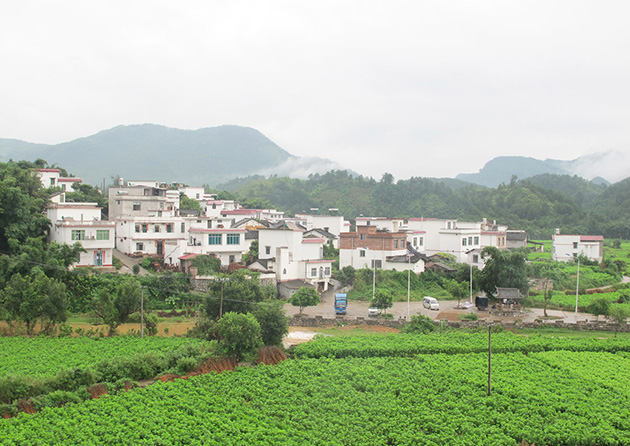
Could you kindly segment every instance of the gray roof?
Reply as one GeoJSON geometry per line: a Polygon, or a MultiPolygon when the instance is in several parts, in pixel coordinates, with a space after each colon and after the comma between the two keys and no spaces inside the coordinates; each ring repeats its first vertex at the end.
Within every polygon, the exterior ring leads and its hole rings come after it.
{"type": "Polygon", "coordinates": [[[499,299],[522,299],[526,296],[521,295],[519,289],[515,288],[501,288],[497,287],[497,293],[496,298],[499,299]]]}
{"type": "Polygon", "coordinates": [[[304,235],[308,236],[315,232],[319,233],[322,236],[331,239],[337,239],[338,237],[334,234],[321,228],[313,228],[313,229],[306,231],[304,235]]]}
{"type": "Polygon", "coordinates": [[[523,241],[527,240],[527,232],[525,231],[507,231],[506,239],[509,241],[523,241]]]}

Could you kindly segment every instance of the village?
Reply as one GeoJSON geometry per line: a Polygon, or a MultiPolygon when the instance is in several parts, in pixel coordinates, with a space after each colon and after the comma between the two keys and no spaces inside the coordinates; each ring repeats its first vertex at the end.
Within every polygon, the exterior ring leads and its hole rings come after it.
{"type": "MultiPolygon", "coordinates": [[[[334,259],[324,257],[324,246],[329,245],[339,250],[339,269],[346,267],[404,271],[421,274],[428,269],[447,273],[451,268],[442,262],[441,254],[452,255],[456,261],[470,266],[481,270],[484,266],[483,249],[491,246],[501,250],[529,247],[542,250],[540,243],[528,240],[526,231],[510,228],[495,221],[462,222],[457,220],[422,217],[403,219],[383,217],[357,217],[354,228],[336,209],[312,209],[290,217],[274,209],[244,209],[237,201],[221,199],[214,194],[206,194],[203,187],[162,184],[156,181],[118,181],[118,185],[109,187],[109,215],[104,220],[96,203],[67,202],[64,192],[72,192],[72,183],[81,183],[81,178],[61,177],[59,169],[50,168],[37,171],[43,187],[61,188],[51,198],[46,214],[52,223],[48,240],[68,244],[79,242],[85,250],[73,267],[90,267],[112,272],[114,256],[133,258],[148,256],[160,258],[169,269],[188,273],[193,279],[198,276],[191,259],[203,255],[218,258],[224,269],[248,268],[261,274],[261,280],[276,285],[280,296],[287,299],[301,287],[312,287],[323,297],[333,285],[332,275],[334,259]],[[180,208],[180,195],[198,202],[202,211],[180,208]],[[251,250],[253,242],[257,244],[257,256],[246,266],[242,257],[251,250]]],[[[552,259],[562,263],[582,257],[599,262],[603,256],[603,236],[561,234],[558,229],[552,237],[552,259]]]]}

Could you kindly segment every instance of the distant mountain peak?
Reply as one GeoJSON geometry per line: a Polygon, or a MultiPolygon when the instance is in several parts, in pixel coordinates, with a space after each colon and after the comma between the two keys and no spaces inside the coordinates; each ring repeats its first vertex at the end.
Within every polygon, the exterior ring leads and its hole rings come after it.
{"type": "Polygon", "coordinates": [[[516,176],[519,180],[543,174],[568,175],[577,175],[588,180],[593,180],[598,184],[610,184],[609,180],[615,182],[627,177],[627,166],[630,159],[630,154],[617,151],[590,154],[570,161],[550,159],[540,160],[532,157],[514,156],[501,156],[488,161],[478,173],[465,173],[457,175],[457,179],[494,188],[502,183],[509,183],[512,177],[516,176]]]}

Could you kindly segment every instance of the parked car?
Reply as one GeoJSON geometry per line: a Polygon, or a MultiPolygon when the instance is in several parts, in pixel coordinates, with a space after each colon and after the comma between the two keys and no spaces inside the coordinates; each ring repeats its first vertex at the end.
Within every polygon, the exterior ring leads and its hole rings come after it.
{"type": "Polygon", "coordinates": [[[379,309],[377,308],[368,308],[368,316],[370,317],[374,317],[378,316],[379,312],[379,309]]]}
{"type": "Polygon", "coordinates": [[[439,303],[436,299],[432,297],[426,296],[423,300],[423,306],[428,309],[433,310],[439,310],[439,303]]]}

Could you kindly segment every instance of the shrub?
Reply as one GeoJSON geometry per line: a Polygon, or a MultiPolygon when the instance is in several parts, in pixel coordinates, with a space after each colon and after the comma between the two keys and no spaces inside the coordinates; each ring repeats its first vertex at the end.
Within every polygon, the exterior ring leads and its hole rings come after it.
{"type": "Polygon", "coordinates": [[[262,343],[260,325],[253,315],[249,313],[243,314],[228,312],[217,323],[218,332],[221,339],[220,346],[224,353],[228,356],[232,356],[240,360],[246,355],[255,353],[262,343]]]}
{"type": "Polygon", "coordinates": [[[176,373],[181,374],[179,375],[184,375],[195,368],[198,364],[198,360],[193,357],[184,357],[179,359],[177,363],[176,369],[176,373]]]}
{"type": "Polygon", "coordinates": [[[465,320],[471,321],[475,321],[479,318],[477,314],[473,312],[468,313],[468,314],[460,316],[460,319],[465,320]]]}
{"type": "Polygon", "coordinates": [[[260,325],[261,329],[261,337],[264,345],[271,346],[280,346],[284,337],[288,332],[289,326],[289,319],[285,314],[283,307],[280,302],[265,302],[260,304],[254,309],[253,314],[260,325]]]}
{"type": "Polygon", "coordinates": [[[424,334],[431,332],[435,330],[435,326],[432,319],[429,317],[419,314],[411,317],[411,321],[404,326],[402,330],[403,333],[407,333],[424,334]]]}

